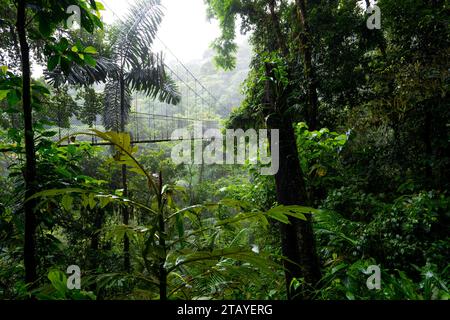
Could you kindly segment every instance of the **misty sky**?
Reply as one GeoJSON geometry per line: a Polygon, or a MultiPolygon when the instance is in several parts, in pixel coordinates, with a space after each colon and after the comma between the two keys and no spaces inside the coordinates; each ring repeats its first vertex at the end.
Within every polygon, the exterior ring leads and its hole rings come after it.
{"type": "MultiPolygon", "coordinates": [[[[160,0],[165,8],[165,15],[159,31],[158,36],[182,62],[189,62],[189,61],[202,58],[203,54],[209,47],[211,43],[220,33],[217,21],[208,21],[206,15],[206,7],[203,0],[160,0]]],[[[105,4],[106,12],[102,12],[105,22],[110,23],[127,12],[127,9],[134,0],[100,0],[105,4]]],[[[163,47],[156,42],[153,51],[164,51],[163,47]]],[[[167,54],[167,59],[171,61],[171,57],[167,54]]],[[[238,37],[242,41],[242,37],[238,37]]]]}

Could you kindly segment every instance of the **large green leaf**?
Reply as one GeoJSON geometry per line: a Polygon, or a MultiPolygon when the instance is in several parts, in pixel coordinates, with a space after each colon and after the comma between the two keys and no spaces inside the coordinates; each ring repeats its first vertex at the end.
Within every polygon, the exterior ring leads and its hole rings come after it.
{"type": "Polygon", "coordinates": [[[9,90],[0,90],[0,101],[4,100],[7,96],[9,92],[9,90]]]}
{"type": "Polygon", "coordinates": [[[258,268],[270,273],[273,270],[270,268],[279,268],[279,265],[269,260],[267,256],[261,254],[257,254],[248,248],[236,247],[230,247],[230,248],[211,250],[213,251],[199,251],[188,254],[185,254],[177,258],[174,266],[169,270],[172,271],[183,265],[191,264],[197,262],[212,260],[219,260],[224,258],[228,258],[239,261],[243,262],[247,262],[258,268]]]}
{"type": "Polygon", "coordinates": [[[51,270],[48,275],[48,278],[53,286],[59,293],[63,294],[68,290],[67,287],[67,275],[62,272],[58,270],[51,270]]]}
{"type": "Polygon", "coordinates": [[[98,53],[96,49],[97,48],[91,47],[93,46],[89,46],[87,47],[82,51],[85,53],[92,54],[96,54],[98,53]]]}
{"type": "Polygon", "coordinates": [[[75,188],[65,188],[63,189],[54,189],[42,191],[35,194],[26,200],[27,201],[28,201],[39,198],[46,197],[53,197],[61,195],[65,195],[73,193],[87,193],[88,191],[83,189],[75,188]]]}
{"type": "Polygon", "coordinates": [[[287,224],[289,223],[289,218],[288,216],[296,218],[302,220],[307,220],[305,214],[310,214],[319,213],[320,210],[309,207],[294,205],[287,206],[281,205],[268,210],[267,213],[268,216],[281,222],[287,224]]]}
{"type": "Polygon", "coordinates": [[[92,56],[88,55],[84,55],[83,58],[84,62],[90,66],[92,67],[96,67],[97,63],[97,62],[92,56]]]}
{"type": "Polygon", "coordinates": [[[48,71],[52,71],[60,64],[61,58],[59,55],[55,55],[53,56],[52,56],[48,59],[47,66],[48,71]]]}

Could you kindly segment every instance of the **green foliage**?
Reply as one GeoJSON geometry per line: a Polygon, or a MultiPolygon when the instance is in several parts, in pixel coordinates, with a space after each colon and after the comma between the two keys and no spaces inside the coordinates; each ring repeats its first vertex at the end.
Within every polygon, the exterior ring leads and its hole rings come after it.
{"type": "Polygon", "coordinates": [[[49,56],[50,54],[47,65],[48,72],[53,72],[58,66],[67,76],[71,69],[71,64],[74,63],[82,67],[86,65],[95,68],[97,64],[94,57],[97,53],[96,49],[90,46],[84,47],[81,42],[77,42],[72,47],[68,39],[63,37],[59,41],[54,44],[49,44],[46,48],[46,52],[49,56]]]}
{"type": "MultiPolygon", "coordinates": [[[[58,205],[65,211],[72,211],[75,204],[81,208],[93,210],[97,208],[102,209],[111,204],[117,204],[121,206],[129,206],[146,214],[145,225],[121,225],[105,228],[105,239],[120,242],[126,234],[138,247],[140,253],[136,261],[137,273],[126,276],[127,281],[137,282],[141,290],[151,290],[152,286],[170,288],[170,295],[175,295],[182,291],[184,295],[188,294],[184,289],[189,282],[207,272],[217,264],[221,264],[225,261],[236,261],[229,266],[234,268],[237,263],[247,263],[250,268],[257,268],[259,272],[270,273],[279,266],[276,262],[271,263],[267,260],[269,256],[248,245],[240,245],[237,237],[230,242],[229,231],[243,224],[257,224],[267,228],[268,224],[267,217],[289,224],[288,216],[300,219],[306,219],[305,214],[319,211],[311,208],[296,206],[277,206],[264,213],[243,202],[230,199],[223,199],[217,204],[210,203],[182,208],[177,207],[176,192],[184,192],[184,187],[160,184],[143,166],[136,158],[137,147],[131,147],[129,134],[92,130],[88,135],[95,135],[113,144],[117,152],[113,159],[118,166],[125,165],[133,172],[147,179],[148,191],[153,194],[148,204],[139,203],[114,194],[109,194],[90,188],[70,188],[46,190],[38,193],[28,200],[41,199],[40,206],[51,204],[58,205]],[[164,274],[159,270],[160,263],[164,263],[164,274]],[[214,208],[219,208],[219,216],[214,214],[214,208]],[[147,285],[141,288],[143,280],[147,285]],[[186,273],[182,276],[179,272],[186,273]],[[171,283],[172,278],[175,282],[171,283]]],[[[117,280],[117,273],[102,277],[102,288],[117,280]]],[[[96,184],[97,190],[102,184],[96,184]]]]}
{"type": "MultiPolygon", "coordinates": [[[[100,2],[80,0],[76,1],[36,1],[26,8],[28,41],[35,60],[46,67],[46,82],[31,81],[37,193],[25,200],[24,152],[23,95],[16,27],[17,9],[11,1],[2,1],[0,37],[0,299],[25,299],[31,296],[44,300],[125,299],[283,299],[287,297],[279,226],[312,218],[322,274],[320,282],[310,290],[314,299],[352,300],[449,299],[449,185],[448,30],[446,1],[378,0],[382,13],[382,30],[367,30],[366,16],[356,1],[305,1],[309,31],[298,18],[298,1],[206,0],[209,18],[218,19],[222,34],[212,45],[216,58],[208,51],[201,64],[187,66],[225,103],[237,106],[224,122],[226,128],[269,128],[278,115],[292,123],[307,195],[303,206],[284,206],[278,204],[274,178],[260,175],[259,165],[231,166],[175,165],[170,158],[171,143],[137,149],[128,133],[119,133],[122,107],[129,112],[133,90],[141,92],[138,103],[148,105],[154,99],[179,105],[179,91],[166,73],[162,56],[149,52],[163,15],[159,0],[138,1],[120,24],[103,29],[99,12],[104,9],[100,2]],[[24,280],[23,246],[25,235],[24,205],[35,201],[38,289],[30,290],[24,280]],[[55,124],[65,129],[74,115],[90,128],[102,114],[108,132],[93,130],[63,138],[60,132],[47,129],[55,124]],[[242,96],[234,92],[248,70],[247,47],[238,52],[235,37],[237,17],[241,22],[241,32],[250,34],[253,56],[242,96]],[[66,30],[67,6],[77,4],[82,10],[81,31],[66,30]],[[65,269],[72,264],[82,268],[82,290],[68,290],[65,269]],[[369,290],[366,285],[370,265],[381,266],[381,290],[369,290]],[[79,134],[91,137],[112,145],[110,152],[84,143],[71,144],[79,134]],[[317,87],[317,123],[311,131],[310,102],[312,86],[317,87]],[[130,239],[131,270],[116,262],[124,260],[124,238],[130,239]],[[124,165],[128,173],[126,197],[120,174],[124,165]],[[103,94],[89,86],[96,82],[106,82],[103,94]],[[130,215],[128,225],[123,224],[122,209],[127,208],[130,215]],[[229,71],[216,73],[212,62],[229,71]],[[70,145],[61,146],[52,141],[57,137],[70,145]],[[125,94],[125,106],[121,102],[121,93],[125,94]]],[[[204,117],[196,107],[188,111],[183,103],[174,113],[204,117]]],[[[301,276],[290,283],[291,294],[307,284],[301,276]]],[[[228,117],[228,109],[219,106],[216,112],[228,117]]]]}
{"type": "Polygon", "coordinates": [[[390,268],[400,268],[414,273],[414,265],[420,266],[430,262],[442,269],[448,265],[444,254],[449,250],[445,233],[445,225],[448,220],[448,197],[444,195],[434,192],[421,193],[399,198],[392,204],[384,203],[370,195],[356,193],[351,189],[340,189],[329,196],[325,203],[325,208],[344,214],[322,212],[318,217],[318,236],[327,244],[323,252],[328,259],[333,252],[345,254],[350,259],[366,256],[374,257],[379,261],[390,268]]]}
{"type": "Polygon", "coordinates": [[[79,109],[77,117],[84,123],[88,125],[91,129],[97,118],[97,116],[103,114],[104,103],[103,105],[104,99],[104,94],[98,93],[92,88],[86,88],[83,90],[79,90],[76,96],[77,100],[82,100],[82,105],[79,109]]]}
{"type": "Polygon", "coordinates": [[[305,175],[305,181],[311,193],[320,195],[324,189],[328,189],[336,185],[342,181],[342,175],[343,168],[340,155],[346,145],[349,138],[350,132],[346,134],[340,134],[329,130],[325,128],[318,131],[310,131],[305,123],[300,123],[296,125],[297,144],[299,152],[302,156],[300,162],[301,167],[305,175]]]}
{"type": "Polygon", "coordinates": [[[59,128],[70,128],[70,121],[73,116],[77,115],[78,111],[78,107],[72,96],[68,93],[69,89],[66,85],[55,89],[55,91],[47,103],[47,109],[45,113],[47,117],[48,121],[55,123],[59,128]]]}
{"type": "Polygon", "coordinates": [[[61,271],[57,270],[51,270],[48,274],[48,280],[50,281],[51,285],[46,286],[39,289],[33,293],[36,298],[40,300],[95,300],[96,298],[94,293],[76,289],[72,290],[68,289],[67,284],[67,278],[66,274],[61,271]]]}
{"type": "Polygon", "coordinates": [[[437,271],[435,266],[431,265],[427,265],[420,269],[421,274],[418,282],[408,277],[404,271],[396,270],[391,271],[386,269],[381,266],[381,284],[380,289],[369,290],[366,285],[366,281],[370,274],[367,273],[367,268],[371,265],[377,265],[374,260],[366,259],[362,259],[350,264],[335,259],[330,265],[321,281],[315,298],[320,299],[330,299],[367,300],[371,299],[376,300],[397,300],[401,299],[416,300],[449,300],[448,280],[448,270],[437,271]]]}
{"type": "Polygon", "coordinates": [[[212,47],[217,53],[217,56],[213,59],[217,65],[225,69],[233,69],[236,65],[236,59],[234,55],[237,50],[237,46],[234,41],[235,39],[235,16],[236,12],[234,10],[239,6],[239,2],[234,0],[219,1],[215,0],[207,0],[209,18],[217,17],[219,21],[222,31],[222,35],[213,42],[212,47]]]}

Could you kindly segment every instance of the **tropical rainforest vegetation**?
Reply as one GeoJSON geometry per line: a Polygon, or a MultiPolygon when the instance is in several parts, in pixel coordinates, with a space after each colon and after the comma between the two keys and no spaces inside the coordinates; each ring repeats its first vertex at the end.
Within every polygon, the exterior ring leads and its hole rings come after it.
{"type": "Polygon", "coordinates": [[[222,120],[224,129],[279,129],[280,168],[274,176],[260,175],[260,166],[247,161],[244,165],[175,164],[170,155],[174,142],[134,145],[128,132],[129,114],[136,102],[160,101],[170,105],[170,112],[183,114],[183,95],[166,69],[163,56],[151,49],[165,12],[159,0],[137,0],[122,21],[107,26],[102,19],[103,4],[92,0],[0,0],[0,299],[129,299],[304,299],[449,299],[450,197],[449,13],[447,0],[379,0],[381,29],[367,27],[369,0],[205,0],[208,18],[219,20],[221,33],[203,59],[187,65],[222,102],[208,115],[222,120]],[[110,146],[98,146],[63,135],[75,117],[87,127],[84,134],[104,142],[110,146]],[[380,287],[367,287],[371,265],[380,267],[380,287]],[[73,276],[68,266],[79,266],[82,286],[67,286],[73,276]],[[70,28],[71,5],[80,10],[79,29],[70,28]],[[236,31],[250,36],[250,47],[237,47],[236,31]],[[44,76],[35,78],[32,69],[44,65],[44,76]],[[104,130],[91,129],[98,118],[102,118],[104,130]]]}

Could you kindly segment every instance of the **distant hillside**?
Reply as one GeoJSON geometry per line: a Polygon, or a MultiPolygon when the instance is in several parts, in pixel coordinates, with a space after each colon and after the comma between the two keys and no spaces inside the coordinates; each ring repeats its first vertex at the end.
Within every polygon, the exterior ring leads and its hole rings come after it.
{"type": "Polygon", "coordinates": [[[239,106],[243,98],[241,91],[241,85],[246,78],[249,71],[249,66],[251,59],[251,47],[247,43],[240,45],[237,55],[237,65],[235,69],[231,71],[224,71],[216,67],[213,62],[214,53],[212,49],[205,52],[202,60],[197,60],[189,62],[186,65],[205,87],[209,89],[213,95],[217,97],[222,107],[215,111],[223,117],[226,117],[230,112],[233,107],[239,106]]]}
{"type": "MultiPolygon", "coordinates": [[[[251,59],[251,47],[246,43],[239,46],[237,54],[237,64],[235,69],[231,71],[226,71],[216,68],[213,62],[214,54],[213,50],[209,50],[205,52],[202,59],[188,62],[184,64],[198,80],[218,99],[219,103],[215,109],[209,110],[202,109],[202,105],[197,105],[192,101],[195,99],[193,94],[188,88],[176,78],[174,78],[182,95],[182,100],[180,104],[176,106],[161,103],[140,93],[133,93],[133,110],[137,107],[139,112],[166,115],[174,115],[187,117],[198,116],[196,117],[210,118],[216,115],[222,118],[226,118],[234,107],[238,107],[244,98],[241,92],[241,85],[247,77],[249,70],[249,66],[251,59]],[[206,112],[212,111],[213,115],[208,115],[206,112]]],[[[181,66],[181,65],[173,61],[166,61],[170,68],[176,72],[190,88],[196,89],[199,94],[205,96],[206,92],[200,90],[192,77],[188,76],[181,66]]]]}

